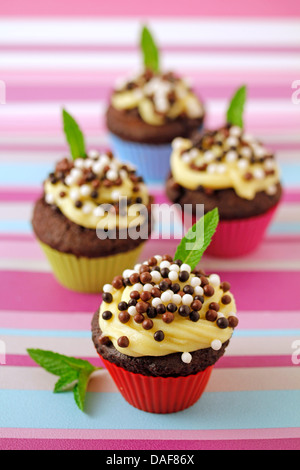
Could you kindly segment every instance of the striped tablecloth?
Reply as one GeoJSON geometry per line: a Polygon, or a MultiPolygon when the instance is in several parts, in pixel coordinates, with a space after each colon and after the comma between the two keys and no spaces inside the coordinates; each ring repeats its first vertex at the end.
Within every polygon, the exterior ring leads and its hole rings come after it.
{"type": "MultiPolygon", "coordinates": [[[[102,2],[36,2],[5,2],[1,7],[0,28],[0,83],[5,84],[6,105],[0,105],[0,364],[0,449],[300,449],[300,174],[300,109],[291,84],[299,80],[300,14],[298,1],[262,3],[254,0],[245,7],[244,2],[171,2],[124,2],[120,1],[102,2]],[[239,310],[240,324],[225,357],[219,361],[205,394],[193,408],[173,415],[152,415],[134,409],[123,400],[105,370],[95,375],[89,385],[85,414],[78,410],[70,394],[54,395],[52,391],[56,378],[35,365],[26,353],[26,348],[40,348],[89,359],[94,365],[98,362],[90,336],[91,316],[100,303],[100,295],[81,295],[67,291],[56,283],[31,231],[30,220],[33,204],[41,190],[41,183],[56,161],[67,151],[61,125],[61,109],[63,105],[77,118],[84,130],[91,148],[99,148],[107,143],[103,116],[109,91],[115,80],[139,65],[140,57],[136,46],[140,23],[146,19],[161,45],[164,66],[184,72],[190,78],[207,104],[207,126],[212,127],[222,123],[228,100],[235,89],[245,82],[249,87],[249,99],[245,118],[247,130],[261,138],[278,155],[285,192],[279,212],[260,249],[251,256],[231,262],[204,257],[203,266],[208,272],[218,272],[232,284],[239,310]]],[[[165,229],[162,225],[160,238],[148,241],[143,257],[159,253],[174,252],[177,241],[162,240],[165,229]]],[[[152,186],[158,202],[165,202],[164,189],[152,186]]],[[[176,230],[182,229],[178,220],[176,230]]]]}

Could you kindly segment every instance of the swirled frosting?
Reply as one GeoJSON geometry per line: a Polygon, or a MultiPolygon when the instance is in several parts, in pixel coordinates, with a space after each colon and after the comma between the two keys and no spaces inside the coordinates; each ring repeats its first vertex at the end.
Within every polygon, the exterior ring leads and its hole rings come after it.
{"type": "Polygon", "coordinates": [[[177,138],[173,142],[173,150],[171,158],[171,169],[174,180],[182,186],[191,190],[197,190],[200,186],[215,190],[233,188],[238,196],[245,199],[253,200],[258,192],[264,191],[271,196],[277,192],[277,185],[280,180],[280,172],[273,154],[269,151],[255,138],[246,134],[243,130],[238,127],[229,125],[213,132],[205,132],[194,140],[177,138]]]}
{"type": "Polygon", "coordinates": [[[143,264],[135,266],[134,270],[126,270],[123,275],[115,278],[111,284],[104,287],[103,301],[99,313],[99,325],[102,332],[102,337],[103,344],[110,340],[116,349],[126,355],[135,357],[146,356],[160,356],[179,352],[183,353],[182,360],[185,361],[189,353],[200,349],[211,348],[218,350],[226,341],[230,339],[238,322],[234,297],[230,292],[230,286],[227,282],[222,283],[219,276],[215,274],[207,276],[200,270],[191,271],[190,266],[168,256],[155,256],[143,264]]]}
{"type": "Polygon", "coordinates": [[[112,93],[111,103],[113,107],[119,110],[126,110],[137,109],[142,120],[151,125],[159,126],[183,116],[192,119],[202,118],[204,114],[203,105],[186,82],[172,73],[160,74],[148,71],[124,83],[112,93]]]}
{"type": "Polygon", "coordinates": [[[56,164],[55,172],[51,173],[44,183],[45,201],[49,204],[57,206],[68,219],[77,224],[87,228],[97,229],[127,228],[131,226],[138,226],[144,222],[144,217],[140,212],[140,205],[149,205],[149,195],[142,178],[137,175],[135,170],[130,164],[126,164],[118,160],[109,152],[99,154],[97,151],[91,151],[86,158],[78,158],[74,160],[66,158],[56,164]]]}

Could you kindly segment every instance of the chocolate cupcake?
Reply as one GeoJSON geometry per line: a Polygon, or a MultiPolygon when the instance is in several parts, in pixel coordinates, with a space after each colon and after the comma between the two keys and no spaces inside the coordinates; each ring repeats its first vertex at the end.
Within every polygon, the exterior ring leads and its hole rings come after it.
{"type": "Polygon", "coordinates": [[[180,205],[182,209],[192,213],[195,223],[197,206],[203,203],[205,213],[218,207],[221,221],[217,232],[207,252],[217,256],[227,257],[244,255],[254,250],[260,243],[267,228],[282,197],[282,189],[280,181],[280,172],[273,153],[255,138],[249,135],[240,126],[229,123],[215,131],[206,131],[193,136],[189,139],[178,138],[173,141],[173,150],[171,158],[171,173],[167,181],[166,190],[168,197],[172,202],[180,205]]]}
{"type": "Polygon", "coordinates": [[[158,50],[148,30],[144,28],[142,35],[142,48],[144,56],[144,71],[124,82],[113,91],[106,115],[107,126],[110,132],[111,144],[115,151],[137,166],[145,176],[146,181],[164,181],[170,168],[171,141],[178,136],[188,136],[191,131],[202,128],[204,113],[203,105],[186,81],[173,72],[164,72],[160,70],[158,59],[158,50]],[[157,60],[153,62],[153,55],[157,60]]]}
{"type": "MultiPolygon", "coordinates": [[[[151,199],[142,178],[137,175],[133,167],[116,159],[110,151],[99,153],[93,150],[87,153],[82,148],[76,158],[63,158],[44,182],[44,194],[35,204],[32,222],[34,232],[44,251],[53,269],[54,274],[60,283],[70,289],[83,292],[100,292],[104,284],[129,263],[136,262],[151,231],[151,199]]],[[[75,124],[71,116],[64,112],[64,119],[75,124]]],[[[70,133],[67,138],[70,142],[70,133]]]]}
{"type": "Polygon", "coordinates": [[[192,405],[200,398],[208,381],[214,365],[225,352],[235,328],[238,324],[235,301],[230,289],[230,284],[222,281],[217,274],[206,275],[202,270],[169,255],[162,256],[158,255],[141,264],[137,265],[131,270],[126,270],[109,285],[104,288],[103,301],[99,309],[94,315],[92,323],[92,337],[96,349],[126,400],[134,406],[145,411],[160,413],[168,413],[182,410],[192,405]]]}

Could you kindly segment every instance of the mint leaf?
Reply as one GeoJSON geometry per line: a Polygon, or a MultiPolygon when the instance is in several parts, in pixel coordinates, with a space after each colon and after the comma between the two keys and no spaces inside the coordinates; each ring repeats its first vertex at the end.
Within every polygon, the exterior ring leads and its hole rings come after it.
{"type": "Polygon", "coordinates": [[[90,372],[83,370],[79,372],[79,379],[73,390],[74,398],[77,405],[82,412],[83,412],[85,403],[86,391],[88,384],[90,378],[91,372],[90,372]]]}
{"type": "Polygon", "coordinates": [[[219,222],[219,215],[218,208],[216,208],[206,214],[189,230],[187,234],[182,240],[177,249],[174,259],[180,259],[184,263],[189,264],[193,270],[198,264],[207,248],[210,244],[219,222]]]}
{"type": "Polygon", "coordinates": [[[50,351],[38,349],[27,349],[29,356],[38,364],[51,373],[60,377],[56,383],[54,389],[55,393],[68,391],[73,389],[75,401],[78,407],[83,411],[84,407],[86,391],[91,374],[95,371],[102,369],[93,366],[91,363],[85,360],[63,355],[50,351]]]}
{"type": "Polygon", "coordinates": [[[64,130],[68,144],[69,144],[71,154],[73,159],[80,158],[85,158],[86,154],[85,143],[83,134],[74,118],[65,110],[63,108],[63,118],[64,130]]]}
{"type": "Polygon", "coordinates": [[[246,86],[243,86],[237,90],[232,99],[229,106],[227,113],[227,123],[243,128],[243,115],[245,103],[246,102],[247,90],[246,86]]]}
{"type": "Polygon", "coordinates": [[[78,372],[76,371],[72,371],[64,375],[62,375],[55,385],[54,392],[55,393],[63,392],[71,390],[77,385],[78,381],[78,372]]]}
{"type": "Polygon", "coordinates": [[[143,60],[145,68],[147,68],[155,72],[159,72],[159,51],[157,46],[155,43],[154,39],[149,30],[145,25],[142,30],[141,38],[141,42],[140,44],[143,55],[143,60]]]}

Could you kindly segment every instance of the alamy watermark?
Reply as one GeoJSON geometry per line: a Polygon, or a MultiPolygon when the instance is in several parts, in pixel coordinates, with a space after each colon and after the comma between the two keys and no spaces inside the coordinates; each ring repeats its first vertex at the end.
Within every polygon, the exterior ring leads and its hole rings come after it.
{"type": "Polygon", "coordinates": [[[295,365],[300,365],[300,340],[295,340],[292,344],[292,348],[294,351],[292,354],[292,363],[295,365]]]}
{"type": "Polygon", "coordinates": [[[0,105],[5,105],[6,103],[6,85],[4,81],[0,80],[0,105]]]}
{"type": "Polygon", "coordinates": [[[0,340],[0,365],[5,365],[6,363],[6,345],[4,341],[2,340],[0,340]]]}
{"type": "Polygon", "coordinates": [[[299,80],[295,80],[291,85],[292,89],[296,89],[295,90],[292,94],[292,103],[296,105],[299,105],[300,103],[300,78],[299,80]]]}

